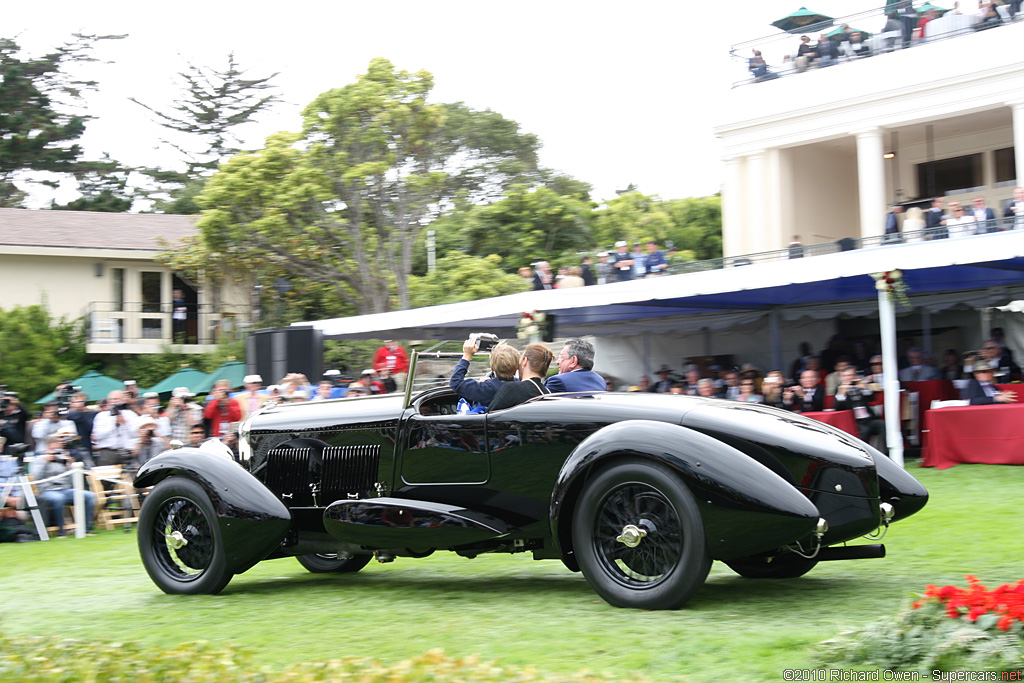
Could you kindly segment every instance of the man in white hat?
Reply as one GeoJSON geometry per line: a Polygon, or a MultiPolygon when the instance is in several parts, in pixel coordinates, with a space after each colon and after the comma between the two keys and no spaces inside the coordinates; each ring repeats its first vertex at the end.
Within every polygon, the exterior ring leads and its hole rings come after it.
{"type": "Polygon", "coordinates": [[[616,281],[621,282],[633,280],[633,267],[635,262],[632,255],[629,252],[627,241],[621,240],[615,243],[617,251],[611,255],[611,262],[616,275],[616,281]]]}
{"type": "Polygon", "coordinates": [[[152,458],[169,449],[170,445],[168,441],[157,434],[158,423],[156,419],[144,415],[140,420],[138,431],[138,441],[132,451],[132,465],[138,468],[152,458]]]}
{"type": "Polygon", "coordinates": [[[259,409],[267,399],[266,393],[261,390],[262,382],[262,377],[257,374],[251,374],[243,377],[243,382],[245,389],[242,393],[238,394],[235,399],[238,403],[241,410],[241,419],[244,420],[251,414],[259,409]]]}
{"type": "Polygon", "coordinates": [[[203,419],[202,407],[188,400],[194,396],[187,387],[177,387],[172,392],[171,398],[164,416],[168,421],[170,429],[170,439],[184,443],[188,442],[191,427],[197,424],[201,424],[203,419]]]}

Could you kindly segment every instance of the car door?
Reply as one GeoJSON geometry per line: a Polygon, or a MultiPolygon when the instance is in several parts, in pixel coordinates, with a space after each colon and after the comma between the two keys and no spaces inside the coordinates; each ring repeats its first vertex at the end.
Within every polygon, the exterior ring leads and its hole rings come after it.
{"type": "Polygon", "coordinates": [[[415,413],[406,418],[404,429],[405,436],[400,475],[402,485],[484,484],[490,480],[490,468],[487,451],[486,426],[485,415],[423,415],[415,413]]]}

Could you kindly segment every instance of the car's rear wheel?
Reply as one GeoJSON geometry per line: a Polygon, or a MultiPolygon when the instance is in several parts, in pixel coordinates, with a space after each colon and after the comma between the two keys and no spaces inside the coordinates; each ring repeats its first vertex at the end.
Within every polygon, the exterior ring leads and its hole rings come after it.
{"type": "Polygon", "coordinates": [[[580,498],[572,523],[573,546],[580,568],[590,584],[601,597],[614,606],[647,609],[675,609],[681,607],[703,585],[711,564],[701,517],[692,495],[679,477],[663,464],[641,460],[625,460],[602,471],[587,484],[580,498]]]}
{"type": "Polygon", "coordinates": [[[771,557],[744,558],[724,562],[728,567],[741,576],[748,578],[760,579],[765,578],[796,578],[805,574],[815,567],[818,562],[818,559],[809,559],[793,553],[785,553],[771,557]]]}
{"type": "Polygon", "coordinates": [[[316,554],[300,555],[295,557],[301,565],[312,573],[345,573],[356,572],[363,568],[372,559],[372,555],[355,555],[347,553],[339,553],[337,554],[316,554]]]}
{"type": "Polygon", "coordinates": [[[172,594],[217,594],[224,588],[233,576],[227,566],[224,545],[213,507],[205,490],[197,482],[175,475],[159,483],[148,495],[140,511],[137,539],[143,564],[154,583],[164,592],[172,594]]]}

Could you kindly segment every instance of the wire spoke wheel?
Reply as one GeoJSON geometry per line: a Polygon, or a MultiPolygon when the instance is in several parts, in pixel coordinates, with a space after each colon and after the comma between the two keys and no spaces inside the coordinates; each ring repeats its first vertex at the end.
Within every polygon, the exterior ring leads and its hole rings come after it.
{"type": "Polygon", "coordinates": [[[221,591],[231,579],[216,514],[206,491],[196,482],[181,476],[172,476],[160,482],[147,497],[139,514],[138,543],[143,564],[155,584],[165,592],[173,594],[215,594],[221,591]]]}
{"type": "Polygon", "coordinates": [[[192,501],[181,498],[174,498],[163,503],[157,513],[156,527],[162,529],[163,538],[154,534],[153,540],[155,553],[167,572],[178,575],[180,580],[189,580],[200,574],[210,566],[213,555],[213,545],[212,526],[199,507],[192,501]]]}
{"type": "Polygon", "coordinates": [[[609,574],[625,585],[637,588],[646,588],[664,580],[678,563],[683,547],[683,533],[679,518],[672,506],[661,492],[647,484],[630,483],[619,486],[608,493],[600,504],[601,513],[595,524],[592,541],[595,547],[595,552],[609,574]],[[631,525],[646,532],[634,548],[620,540],[623,530],[631,525]]]}
{"type": "Polygon", "coordinates": [[[707,549],[702,518],[692,495],[677,474],[664,465],[652,461],[629,459],[613,464],[602,470],[587,483],[575,508],[572,523],[573,549],[581,571],[598,594],[613,606],[649,609],[675,609],[682,606],[703,584],[710,568],[710,555],[707,549]]]}

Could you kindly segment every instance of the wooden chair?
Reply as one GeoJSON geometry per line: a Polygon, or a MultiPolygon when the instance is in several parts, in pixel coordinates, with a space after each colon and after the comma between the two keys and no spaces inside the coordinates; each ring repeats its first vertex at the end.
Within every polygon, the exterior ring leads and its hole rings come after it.
{"type": "Polygon", "coordinates": [[[91,488],[97,497],[96,514],[96,524],[102,524],[107,529],[112,529],[119,524],[127,526],[138,521],[139,499],[131,481],[120,465],[110,465],[106,466],[95,466],[87,471],[91,488]]]}

